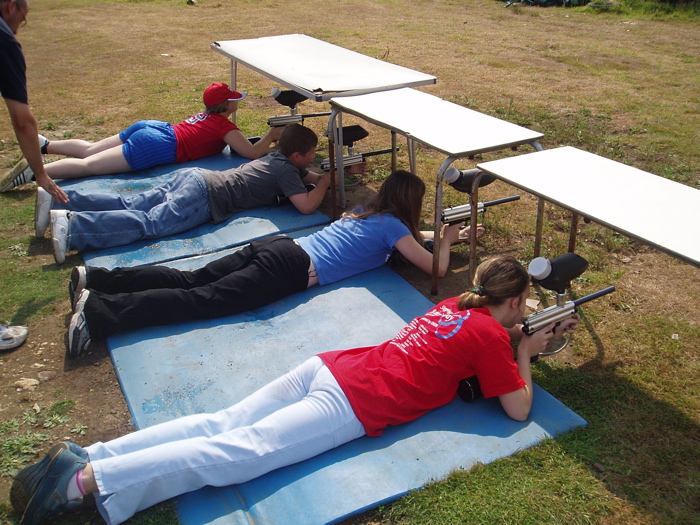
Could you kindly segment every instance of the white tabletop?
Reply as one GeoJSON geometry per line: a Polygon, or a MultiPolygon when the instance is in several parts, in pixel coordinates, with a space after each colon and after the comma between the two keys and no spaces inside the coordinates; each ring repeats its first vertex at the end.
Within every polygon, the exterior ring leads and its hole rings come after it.
{"type": "Polygon", "coordinates": [[[593,220],[614,230],[640,240],[696,266],[700,266],[700,190],[657,176],[606,158],[571,147],[562,147],[479,164],[479,168],[513,185],[593,220]]]}
{"type": "Polygon", "coordinates": [[[435,77],[400,66],[388,63],[305,35],[295,34],[248,39],[213,42],[211,48],[232,59],[287,87],[318,101],[327,100],[332,97],[358,94],[412,86],[435,84],[435,77]]]}
{"type": "Polygon", "coordinates": [[[375,124],[387,128],[440,151],[449,156],[462,157],[534,142],[543,136],[542,134],[452,103],[435,96],[412,89],[404,88],[395,90],[335,99],[331,100],[331,106],[341,111],[355,115],[375,124]]]}

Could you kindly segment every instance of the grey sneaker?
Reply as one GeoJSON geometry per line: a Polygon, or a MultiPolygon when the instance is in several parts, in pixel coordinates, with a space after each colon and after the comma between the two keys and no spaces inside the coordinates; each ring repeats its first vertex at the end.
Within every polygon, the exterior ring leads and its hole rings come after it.
{"type": "Polygon", "coordinates": [[[34,219],[35,219],[35,235],[40,238],[44,237],[46,231],[50,222],[50,213],[53,202],[53,197],[46,191],[42,188],[38,186],[37,190],[34,219]]]}
{"type": "Polygon", "coordinates": [[[80,294],[76,303],[73,315],[70,322],[68,332],[68,350],[70,355],[74,357],[79,355],[90,346],[91,340],[84,312],[84,307],[90,293],[86,288],[80,294]]]}
{"type": "Polygon", "coordinates": [[[59,443],[51,448],[47,455],[49,459],[48,466],[43,474],[39,478],[37,470],[32,477],[36,488],[32,494],[24,511],[20,525],[37,525],[49,517],[74,507],[82,502],[82,498],[70,502],[67,498],[67,489],[70,481],[76,473],[85,468],[88,461],[70,451],[68,443],[59,443]]]}
{"type": "MultiPolygon", "coordinates": [[[[52,457],[51,451],[55,457],[55,450],[52,448],[44,457],[42,460],[21,470],[15,477],[11,486],[10,493],[10,501],[16,513],[21,516],[24,512],[29,502],[36,491],[45,474],[52,457]]],[[[87,451],[75,443],[69,442],[63,442],[68,446],[68,450],[83,460],[89,461],[87,451]]]]}
{"type": "Polygon", "coordinates": [[[34,174],[27,161],[23,156],[22,159],[9,171],[0,180],[0,192],[5,192],[11,189],[28,183],[33,180],[34,174]]]}
{"type": "Polygon", "coordinates": [[[53,252],[56,263],[61,265],[65,260],[66,252],[68,251],[69,231],[69,225],[70,217],[68,211],[64,210],[50,210],[50,221],[52,230],[53,252]]]}
{"type": "Polygon", "coordinates": [[[8,350],[16,348],[23,344],[27,337],[28,333],[28,329],[23,326],[14,326],[0,325],[0,350],[8,350]]]}
{"type": "Polygon", "coordinates": [[[72,308],[75,310],[77,300],[80,296],[82,291],[87,286],[87,267],[83,266],[75,266],[71,273],[69,285],[69,295],[72,308]]]}

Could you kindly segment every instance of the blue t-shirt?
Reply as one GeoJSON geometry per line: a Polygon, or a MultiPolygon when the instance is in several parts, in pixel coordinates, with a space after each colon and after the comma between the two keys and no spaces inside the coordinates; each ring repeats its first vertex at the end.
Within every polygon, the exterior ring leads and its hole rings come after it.
{"type": "Polygon", "coordinates": [[[27,90],[25,73],[26,69],[24,57],[19,43],[16,39],[12,31],[3,19],[0,16],[0,93],[3,98],[17,101],[21,103],[28,104],[27,90]]]}
{"type": "Polygon", "coordinates": [[[308,254],[317,272],[320,285],[325,285],[381,266],[386,263],[399,239],[412,234],[400,220],[388,213],[370,215],[365,219],[342,218],[332,223],[321,231],[306,237],[299,238],[298,243],[308,254]]]}

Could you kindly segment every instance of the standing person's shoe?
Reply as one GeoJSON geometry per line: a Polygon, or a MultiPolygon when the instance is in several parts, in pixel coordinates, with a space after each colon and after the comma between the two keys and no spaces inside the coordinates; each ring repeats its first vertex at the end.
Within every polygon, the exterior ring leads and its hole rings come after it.
{"type": "Polygon", "coordinates": [[[72,308],[75,310],[77,300],[80,296],[82,291],[87,285],[87,266],[75,266],[71,273],[69,285],[69,295],[72,308]]]}
{"type": "Polygon", "coordinates": [[[50,213],[53,202],[53,197],[46,191],[42,188],[38,186],[36,198],[34,219],[35,219],[35,235],[40,238],[44,237],[46,231],[50,222],[50,213]]]}
{"type": "Polygon", "coordinates": [[[68,251],[69,233],[69,221],[70,219],[69,212],[65,210],[50,210],[50,220],[52,232],[53,252],[56,263],[61,265],[65,260],[66,252],[68,251]]]}
{"type": "MultiPolygon", "coordinates": [[[[23,514],[20,525],[38,525],[47,518],[76,506],[82,503],[82,498],[69,501],[67,497],[67,489],[70,481],[77,472],[85,468],[88,461],[70,451],[68,443],[59,443],[51,448],[48,453],[48,465],[43,475],[39,476],[39,469],[35,470],[31,478],[36,489],[30,494],[26,493],[27,489],[32,490],[29,486],[23,491],[30,497],[23,514]]],[[[19,489],[15,492],[20,493],[19,489]]]]}
{"type": "MultiPolygon", "coordinates": [[[[15,477],[11,486],[10,493],[10,501],[16,513],[21,516],[24,512],[29,502],[43,479],[52,458],[56,456],[56,451],[62,448],[60,445],[52,447],[42,460],[21,470],[15,477]]],[[[88,454],[86,450],[75,443],[69,442],[63,442],[68,446],[68,450],[86,462],[88,462],[88,454]]]]}
{"type": "Polygon", "coordinates": [[[90,293],[86,288],[79,295],[74,309],[74,313],[69,324],[68,335],[68,350],[70,355],[74,357],[79,355],[90,346],[91,339],[84,312],[84,307],[90,293]]]}
{"type": "Polygon", "coordinates": [[[28,183],[32,181],[34,177],[34,174],[27,161],[23,156],[20,161],[0,179],[0,192],[5,192],[11,189],[28,183]]]}
{"type": "Polygon", "coordinates": [[[0,350],[8,350],[16,348],[23,344],[27,337],[28,333],[28,329],[23,326],[14,326],[0,325],[0,350]]]}

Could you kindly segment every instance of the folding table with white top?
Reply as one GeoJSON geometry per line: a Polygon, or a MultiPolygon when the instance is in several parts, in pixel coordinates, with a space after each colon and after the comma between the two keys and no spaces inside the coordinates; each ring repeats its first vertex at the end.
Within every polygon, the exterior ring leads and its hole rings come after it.
{"type": "MultiPolygon", "coordinates": [[[[236,90],[237,80],[237,64],[242,64],[253,70],[310,99],[320,102],[336,98],[392,90],[400,88],[435,84],[436,80],[434,76],[380,60],[301,34],[293,34],[238,40],[218,41],[211,44],[211,48],[229,58],[231,62],[231,86],[236,90]]],[[[335,144],[329,139],[329,150],[331,178],[331,188],[335,188],[335,144]]],[[[331,196],[332,216],[336,215],[336,194],[333,190],[331,196]]],[[[340,199],[345,199],[341,189],[340,199]]]]}
{"type": "MultiPolygon", "coordinates": [[[[543,221],[543,201],[545,200],[571,211],[573,215],[570,234],[569,251],[574,252],[579,215],[615,231],[646,243],[661,251],[700,268],[700,190],[576,148],[568,146],[477,164],[482,171],[541,198],[536,229],[535,257],[539,256],[543,221]]],[[[470,251],[470,268],[474,267],[476,260],[475,245],[470,251]]]]}
{"type": "MultiPolygon", "coordinates": [[[[432,293],[437,294],[437,270],[439,266],[439,243],[441,224],[443,174],[455,160],[487,152],[517,147],[528,143],[537,150],[542,149],[538,142],[543,134],[444,100],[435,96],[409,88],[396,90],[334,99],[330,101],[331,106],[330,131],[335,135],[334,142],[342,145],[342,113],[348,113],[392,131],[392,168],[395,170],[396,133],[406,137],[411,171],[416,172],[415,143],[421,144],[439,151],[447,156],[440,167],[436,181],[435,222],[432,293]]],[[[336,165],[342,170],[342,151],[336,150],[336,165]]],[[[477,205],[472,202],[472,224],[476,224],[477,205]]]]}

